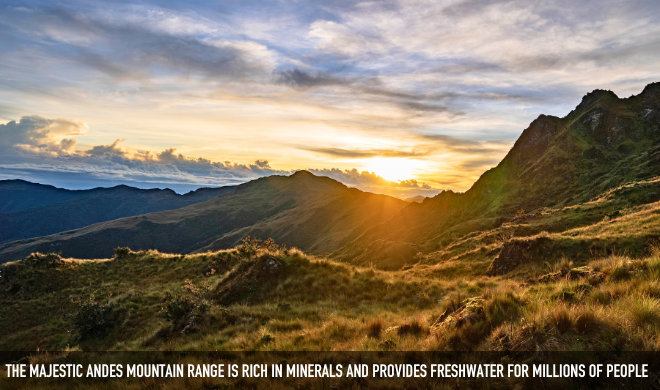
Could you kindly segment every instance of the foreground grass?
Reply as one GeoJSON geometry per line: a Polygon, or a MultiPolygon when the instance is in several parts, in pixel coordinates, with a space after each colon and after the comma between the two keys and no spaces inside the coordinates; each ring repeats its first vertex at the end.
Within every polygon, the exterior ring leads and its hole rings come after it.
{"type": "Polygon", "coordinates": [[[542,269],[529,267],[526,275],[493,277],[475,276],[465,280],[457,279],[452,271],[443,277],[443,265],[417,265],[405,270],[388,272],[348,265],[306,255],[297,250],[261,249],[248,257],[237,249],[193,255],[177,256],[153,252],[131,252],[122,258],[109,260],[82,260],[66,259],[45,265],[26,260],[6,265],[11,274],[4,270],[0,308],[0,326],[4,330],[0,350],[92,350],[235,351],[268,350],[284,351],[455,350],[537,351],[570,350],[659,350],[660,318],[660,250],[651,247],[644,258],[634,259],[613,254],[576,268],[567,260],[542,269]],[[210,306],[196,321],[193,329],[165,320],[162,309],[167,297],[180,295],[187,278],[193,286],[207,285],[202,297],[210,306]],[[93,294],[96,301],[111,304],[113,325],[95,337],[81,338],[73,324],[80,302],[93,294]],[[273,260],[279,265],[275,273],[262,271],[263,262],[273,260]]]}

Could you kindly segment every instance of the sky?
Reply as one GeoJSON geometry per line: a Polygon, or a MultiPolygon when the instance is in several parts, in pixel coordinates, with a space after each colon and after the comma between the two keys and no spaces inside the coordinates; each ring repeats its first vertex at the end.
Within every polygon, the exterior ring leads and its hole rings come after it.
{"type": "Polygon", "coordinates": [[[203,186],[233,185],[272,174],[286,175],[303,168],[364,190],[401,197],[432,196],[443,190],[466,191],[483,172],[497,165],[529,123],[541,114],[566,116],[589,90],[610,89],[623,98],[640,92],[646,84],[660,80],[660,5],[657,0],[547,1],[448,0],[354,1],[82,1],[0,1],[0,179],[20,179],[74,189],[126,184],[142,188],[169,187],[180,193],[203,186]]]}

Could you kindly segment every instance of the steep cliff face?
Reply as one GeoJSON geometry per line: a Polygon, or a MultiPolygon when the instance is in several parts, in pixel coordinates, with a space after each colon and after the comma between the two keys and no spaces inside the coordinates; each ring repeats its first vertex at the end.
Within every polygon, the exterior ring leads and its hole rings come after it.
{"type": "Polygon", "coordinates": [[[475,210],[489,214],[508,214],[519,208],[528,209],[564,203],[585,201],[601,192],[630,180],[652,177],[656,175],[658,145],[660,145],[659,82],[646,87],[642,93],[627,99],[619,99],[612,91],[596,90],[586,95],[576,109],[563,118],[541,115],[526,128],[508,154],[498,166],[485,173],[466,194],[467,201],[471,206],[480,205],[475,210]]]}

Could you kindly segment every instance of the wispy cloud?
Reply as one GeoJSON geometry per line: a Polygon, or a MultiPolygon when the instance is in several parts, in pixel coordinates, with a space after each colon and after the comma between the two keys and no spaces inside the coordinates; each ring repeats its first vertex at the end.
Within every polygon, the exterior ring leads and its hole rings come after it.
{"type": "Polygon", "coordinates": [[[301,149],[310,151],[335,157],[356,158],[385,157],[418,157],[428,155],[431,151],[409,151],[387,150],[380,149],[362,150],[355,150],[336,148],[319,148],[301,147],[301,149]]]}

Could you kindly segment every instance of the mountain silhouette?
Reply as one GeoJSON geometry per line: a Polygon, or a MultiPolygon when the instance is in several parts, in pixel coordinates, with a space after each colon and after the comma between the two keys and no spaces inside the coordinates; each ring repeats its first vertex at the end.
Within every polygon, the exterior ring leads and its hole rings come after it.
{"type": "Polygon", "coordinates": [[[152,189],[144,190],[122,185],[110,188],[99,188],[73,191],[17,180],[0,181],[0,210],[6,210],[0,214],[0,244],[26,238],[37,237],[79,228],[97,223],[151,212],[175,209],[211,199],[234,191],[235,187],[231,186],[218,188],[203,188],[180,195],[169,189],[152,189]]]}

